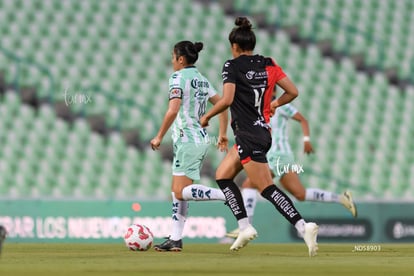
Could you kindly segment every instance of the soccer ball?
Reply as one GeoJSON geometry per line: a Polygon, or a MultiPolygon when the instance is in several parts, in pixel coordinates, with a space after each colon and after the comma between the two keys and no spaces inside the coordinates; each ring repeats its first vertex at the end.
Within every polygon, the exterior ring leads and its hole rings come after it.
{"type": "Polygon", "coordinates": [[[128,227],[127,231],[124,236],[124,240],[126,245],[130,250],[135,251],[145,251],[151,248],[152,247],[153,239],[153,235],[150,229],[144,225],[137,224],[133,224],[128,227]]]}

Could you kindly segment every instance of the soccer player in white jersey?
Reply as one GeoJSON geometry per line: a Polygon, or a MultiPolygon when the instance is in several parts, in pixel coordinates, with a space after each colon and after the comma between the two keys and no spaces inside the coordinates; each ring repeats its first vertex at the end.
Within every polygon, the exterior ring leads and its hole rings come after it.
{"type": "MultiPolygon", "coordinates": [[[[289,119],[293,119],[301,124],[303,133],[304,151],[307,154],[312,154],[313,148],[310,139],[310,132],[307,119],[290,103],[276,109],[274,116],[270,120],[272,131],[272,145],[267,154],[270,169],[273,177],[277,177],[282,186],[298,200],[303,201],[335,202],[341,204],[350,211],[353,217],[357,217],[357,210],[352,198],[351,191],[346,191],[339,195],[332,192],[316,188],[305,188],[301,182],[298,175],[301,171],[296,168],[302,168],[296,164],[288,139],[288,123],[289,119]]],[[[252,223],[255,208],[257,200],[257,191],[252,185],[248,177],[242,184],[242,193],[247,213],[250,223],[252,223]]],[[[236,229],[226,234],[226,236],[233,238],[237,237],[239,230],[236,229]]]]}
{"type": "MultiPolygon", "coordinates": [[[[198,70],[194,65],[198,58],[198,53],[203,49],[203,43],[199,42],[181,41],[175,45],[172,54],[172,63],[174,72],[169,79],[169,105],[158,133],[150,142],[153,150],[158,149],[166,132],[172,125],[172,133],[174,152],[172,168],[172,232],[169,238],[161,244],[153,246],[156,251],[182,251],[182,235],[188,211],[188,200],[196,201],[217,200],[225,201],[225,197],[220,189],[193,183],[200,180],[200,172],[203,160],[210,145],[209,137],[205,129],[200,125],[199,120],[205,113],[208,101],[214,104],[218,102],[220,98],[211,84],[198,70]]],[[[218,140],[219,147],[223,150],[227,148],[226,128],[221,128],[218,140]]],[[[221,125],[227,125],[227,112],[220,114],[221,125]]]]}

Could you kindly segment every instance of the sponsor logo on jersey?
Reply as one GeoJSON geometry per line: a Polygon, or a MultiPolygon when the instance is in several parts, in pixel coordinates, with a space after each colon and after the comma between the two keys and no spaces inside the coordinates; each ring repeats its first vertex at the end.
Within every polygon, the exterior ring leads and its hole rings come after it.
{"type": "Polygon", "coordinates": [[[246,73],[246,78],[250,80],[255,79],[266,79],[267,77],[268,76],[266,71],[258,72],[256,72],[252,70],[246,73]]]}
{"type": "Polygon", "coordinates": [[[182,92],[180,88],[174,88],[170,90],[169,97],[170,99],[177,98],[182,98],[182,92]]]}
{"type": "Polygon", "coordinates": [[[195,89],[200,88],[209,88],[209,82],[204,80],[198,80],[197,78],[193,78],[191,82],[191,86],[195,89]]]}
{"type": "Polygon", "coordinates": [[[246,74],[246,78],[250,80],[253,79],[254,75],[255,77],[256,72],[254,71],[248,71],[246,74]]]}
{"type": "Polygon", "coordinates": [[[197,90],[194,95],[195,97],[196,98],[202,100],[208,95],[208,92],[206,92],[202,90],[197,90]]]}

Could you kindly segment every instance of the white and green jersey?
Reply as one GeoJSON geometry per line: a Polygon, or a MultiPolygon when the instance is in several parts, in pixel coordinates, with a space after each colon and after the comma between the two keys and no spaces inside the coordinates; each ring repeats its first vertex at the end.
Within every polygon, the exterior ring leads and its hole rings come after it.
{"type": "Polygon", "coordinates": [[[283,153],[291,153],[291,148],[288,139],[288,127],[287,129],[288,120],[294,116],[298,111],[292,104],[286,104],[282,106],[277,108],[275,114],[271,117],[270,122],[272,130],[272,145],[271,150],[283,153]]]}
{"type": "Polygon", "coordinates": [[[177,98],[182,100],[179,112],[172,126],[172,138],[174,143],[178,141],[185,143],[193,143],[197,144],[201,143],[205,143],[208,139],[206,131],[201,126],[199,122],[200,117],[205,114],[208,100],[216,94],[216,91],[207,79],[199,72],[195,66],[190,66],[177,71],[172,74],[169,80],[169,100],[177,98]]]}

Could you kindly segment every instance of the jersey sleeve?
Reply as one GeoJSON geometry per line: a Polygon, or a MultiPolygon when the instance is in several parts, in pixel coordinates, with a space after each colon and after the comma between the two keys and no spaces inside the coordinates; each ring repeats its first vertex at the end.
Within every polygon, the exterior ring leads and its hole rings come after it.
{"type": "Polygon", "coordinates": [[[208,96],[208,98],[210,98],[216,95],[217,93],[216,89],[213,87],[214,86],[210,84],[212,83],[209,83],[208,96]]]}
{"type": "Polygon", "coordinates": [[[223,64],[222,75],[223,83],[235,83],[236,73],[235,75],[234,69],[234,65],[228,60],[223,64]]]}
{"type": "Polygon", "coordinates": [[[182,99],[183,95],[183,91],[181,83],[181,75],[177,73],[173,73],[170,78],[169,81],[169,100],[179,98],[177,99],[182,99]]]}
{"type": "Polygon", "coordinates": [[[272,86],[282,79],[286,77],[287,76],[281,67],[271,58],[266,58],[266,66],[268,73],[269,82],[271,86],[272,86]]]}
{"type": "Polygon", "coordinates": [[[281,114],[281,115],[285,116],[289,118],[293,117],[298,111],[297,108],[292,105],[288,103],[289,104],[286,104],[277,108],[281,114]]]}
{"type": "Polygon", "coordinates": [[[286,77],[286,75],[282,68],[283,67],[280,67],[273,59],[273,61],[275,68],[274,72],[276,80],[276,82],[277,82],[282,79],[286,77]]]}

